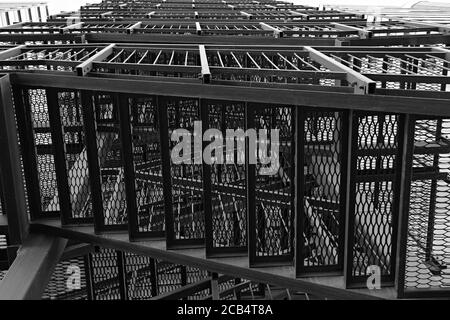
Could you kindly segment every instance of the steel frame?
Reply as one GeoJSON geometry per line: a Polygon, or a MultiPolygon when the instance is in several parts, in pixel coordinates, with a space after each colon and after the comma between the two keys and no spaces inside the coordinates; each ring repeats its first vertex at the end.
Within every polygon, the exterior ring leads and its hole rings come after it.
{"type": "MultiPolygon", "coordinates": [[[[11,177],[1,179],[3,192],[10,183],[26,191],[31,220],[60,216],[62,227],[93,223],[96,234],[127,229],[129,241],[165,238],[167,250],[205,247],[206,259],[248,255],[249,267],[294,265],[296,277],[336,274],[344,275],[347,288],[364,287],[369,264],[382,264],[383,286],[395,286],[400,297],[431,294],[444,295],[449,291],[431,286],[425,290],[413,288],[407,282],[412,223],[416,222],[410,190],[416,182],[431,179],[425,248],[426,267],[439,267],[434,258],[435,221],[440,214],[435,202],[444,196],[438,194],[437,183],[447,181],[448,171],[439,165],[449,150],[445,121],[449,116],[450,82],[448,74],[450,64],[449,35],[443,26],[398,20],[369,23],[361,15],[340,11],[326,11],[270,1],[145,1],[126,3],[113,0],[80,8],[80,21],[67,25],[64,20],[77,18],[72,12],[56,15],[44,23],[23,23],[0,29],[0,40],[8,42],[0,47],[2,90],[11,83],[14,103],[7,94],[2,94],[3,109],[9,112],[8,136],[14,137],[11,115],[16,115],[24,165],[25,186],[11,177]],[[192,131],[195,120],[202,120],[204,133],[210,127],[226,128],[229,123],[239,128],[284,128],[282,169],[273,180],[260,178],[257,166],[249,163],[248,146],[245,166],[231,169],[207,165],[177,165],[171,162],[171,132],[180,126],[192,131]],[[436,130],[426,145],[416,136],[424,130],[421,121],[436,121],[436,130]],[[45,183],[53,184],[52,191],[44,190],[42,171],[52,167],[45,183]],[[219,210],[229,225],[217,223],[219,210]],[[423,164],[423,159],[434,158],[430,165],[423,164]]],[[[117,256],[120,297],[127,297],[125,256],[120,251],[117,256]]],[[[20,219],[9,223],[17,245],[25,238],[27,222],[20,219]]],[[[2,208],[9,212],[17,205],[6,192],[2,197],[2,208]]],[[[1,156],[2,169],[12,165],[13,159],[1,156]]],[[[211,297],[219,297],[218,291],[212,288],[211,297]]]]}

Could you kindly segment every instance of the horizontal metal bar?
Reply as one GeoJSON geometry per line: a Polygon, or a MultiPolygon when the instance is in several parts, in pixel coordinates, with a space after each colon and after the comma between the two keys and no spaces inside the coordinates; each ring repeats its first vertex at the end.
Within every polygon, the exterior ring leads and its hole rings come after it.
{"type": "Polygon", "coordinates": [[[372,32],[365,29],[359,28],[353,26],[345,25],[341,23],[332,23],[332,24],[336,29],[346,31],[357,31],[361,39],[367,39],[372,37],[373,35],[373,33],[372,32]]]}
{"type": "Polygon", "coordinates": [[[310,53],[311,59],[321,64],[327,68],[333,71],[338,71],[345,72],[347,80],[351,86],[353,86],[356,94],[369,94],[374,92],[376,87],[376,82],[364,76],[359,73],[348,67],[343,65],[332,58],[322,53],[317,50],[310,47],[303,47],[310,53]]]}
{"type": "Polygon", "coordinates": [[[27,48],[27,46],[25,45],[20,45],[18,46],[4,50],[5,51],[0,51],[0,60],[6,60],[12,57],[19,55],[22,51],[23,50],[27,48]]]}
{"type": "Polygon", "coordinates": [[[115,44],[111,44],[106,47],[85,61],[76,67],[76,69],[78,76],[84,76],[92,70],[93,66],[93,62],[101,61],[113,53],[113,50],[115,46],[115,44]]]}
{"type": "Polygon", "coordinates": [[[69,32],[69,30],[73,29],[82,28],[84,23],[83,22],[79,22],[77,23],[71,24],[64,27],[60,29],[60,33],[65,33],[69,32]]]}
{"type": "Polygon", "coordinates": [[[127,27],[127,32],[128,34],[132,34],[135,30],[141,28],[142,22],[140,21],[133,24],[133,25],[128,28],[127,27]]]}
{"type": "Polygon", "coordinates": [[[313,106],[327,108],[361,110],[415,114],[450,116],[450,108],[448,108],[448,100],[427,98],[377,95],[360,95],[330,92],[325,95],[319,91],[292,90],[273,88],[263,88],[217,85],[210,85],[206,86],[202,84],[169,82],[96,78],[46,74],[45,75],[28,73],[10,73],[10,81],[14,84],[44,87],[50,87],[85,90],[93,90],[111,92],[136,93],[136,94],[186,97],[232,101],[246,101],[258,103],[272,103],[296,106],[313,106]]]}

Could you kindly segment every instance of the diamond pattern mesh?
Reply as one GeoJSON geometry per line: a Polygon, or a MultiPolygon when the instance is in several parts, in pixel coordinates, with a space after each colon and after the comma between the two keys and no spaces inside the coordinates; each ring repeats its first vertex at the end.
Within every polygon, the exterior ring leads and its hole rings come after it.
{"type": "Polygon", "coordinates": [[[120,300],[119,281],[118,274],[119,272],[117,264],[117,252],[114,250],[101,248],[97,253],[92,254],[92,265],[93,267],[92,272],[94,292],[96,300],[120,300]]]}
{"type": "Polygon", "coordinates": [[[73,91],[66,92],[58,92],[57,97],[63,126],[65,147],[66,147],[66,164],[70,193],[70,198],[72,210],[72,219],[92,217],[92,205],[90,195],[89,173],[88,166],[83,125],[83,120],[79,92],[73,91]]]}
{"type": "Polygon", "coordinates": [[[343,112],[307,111],[305,115],[304,128],[304,171],[305,175],[304,218],[304,258],[303,265],[312,269],[313,267],[338,265],[339,259],[339,245],[341,245],[340,233],[341,227],[340,201],[341,191],[341,175],[342,165],[341,160],[343,132],[342,124],[343,112]]]}
{"type": "MultiPolygon", "coordinates": [[[[173,212],[174,215],[173,220],[174,239],[179,240],[185,240],[200,239],[204,238],[204,214],[202,202],[203,191],[202,180],[202,165],[194,163],[197,157],[201,157],[201,154],[195,154],[193,144],[189,156],[192,164],[176,164],[171,161],[172,190],[173,212]]],[[[194,121],[200,121],[200,112],[199,105],[197,100],[168,100],[167,105],[169,132],[169,139],[174,129],[182,128],[187,130],[192,133],[194,128],[194,121]]],[[[169,141],[170,149],[174,147],[177,142],[169,141]]],[[[191,139],[192,145],[194,139],[191,139]]]]}
{"type": "Polygon", "coordinates": [[[48,284],[42,297],[42,299],[47,300],[87,300],[86,281],[85,268],[84,261],[82,257],[72,259],[68,260],[59,262],[55,268],[48,284]],[[71,274],[73,274],[69,267],[75,267],[79,268],[80,272],[80,283],[81,289],[70,289],[67,287],[67,283],[71,274]]]}
{"type": "Polygon", "coordinates": [[[42,213],[59,211],[59,200],[57,192],[57,185],[53,152],[52,147],[52,141],[49,120],[48,108],[46,95],[46,91],[43,89],[28,89],[25,98],[31,112],[31,117],[36,148],[37,150],[37,161],[39,184],[41,203],[41,209],[42,213]]]}
{"type": "Polygon", "coordinates": [[[133,155],[136,174],[136,187],[138,211],[138,232],[160,232],[165,230],[164,207],[164,198],[162,184],[162,175],[160,143],[160,131],[157,108],[156,98],[148,97],[134,97],[128,99],[131,109],[133,129],[133,155]]]}
{"type": "Polygon", "coordinates": [[[450,264],[450,218],[448,214],[448,208],[450,204],[449,174],[450,166],[450,119],[416,119],[415,124],[413,164],[413,171],[410,195],[405,274],[405,286],[406,292],[416,289],[450,290],[450,272],[448,268],[450,264]]]}
{"type": "Polygon", "coordinates": [[[127,216],[123,162],[121,154],[121,140],[119,134],[116,105],[117,101],[113,95],[97,94],[94,97],[96,112],[97,126],[97,143],[99,163],[101,171],[101,178],[105,228],[116,226],[125,226],[127,222],[127,216]]]}
{"type": "Polygon", "coordinates": [[[355,118],[356,126],[354,126],[358,133],[356,147],[356,176],[353,188],[355,202],[354,209],[354,227],[352,231],[354,239],[352,254],[353,256],[352,277],[365,276],[369,266],[374,265],[380,267],[382,276],[390,276],[392,271],[392,257],[393,227],[395,214],[394,210],[395,182],[395,175],[398,156],[398,132],[399,116],[387,114],[366,114],[358,112],[355,118]]]}
{"type": "MultiPolygon", "coordinates": [[[[247,243],[247,229],[246,198],[245,187],[246,183],[245,174],[245,164],[239,164],[237,160],[237,150],[235,144],[234,153],[234,160],[232,164],[225,163],[220,165],[216,163],[212,165],[211,173],[212,191],[212,221],[213,247],[219,248],[240,247],[245,247],[247,243]]],[[[245,125],[244,120],[244,105],[240,104],[222,103],[218,104],[208,103],[209,117],[209,128],[221,129],[223,137],[223,158],[226,162],[226,130],[229,129],[235,130],[239,129],[244,130],[245,125]]]]}
{"type": "Polygon", "coordinates": [[[127,279],[128,293],[128,300],[144,300],[148,299],[152,297],[151,269],[150,268],[151,261],[150,257],[142,256],[130,253],[126,253],[125,257],[126,257],[125,267],[127,279]]]}
{"type": "Polygon", "coordinates": [[[279,135],[280,140],[279,151],[279,159],[280,167],[275,175],[259,175],[262,165],[258,162],[256,170],[256,256],[262,260],[266,258],[275,257],[284,257],[289,260],[292,256],[293,252],[293,241],[294,231],[293,223],[294,219],[293,208],[294,199],[293,182],[295,170],[293,161],[294,153],[293,138],[294,134],[293,115],[293,108],[287,107],[265,107],[261,106],[256,108],[255,117],[255,130],[268,129],[267,136],[270,137],[271,129],[276,128],[280,130],[279,135]]]}

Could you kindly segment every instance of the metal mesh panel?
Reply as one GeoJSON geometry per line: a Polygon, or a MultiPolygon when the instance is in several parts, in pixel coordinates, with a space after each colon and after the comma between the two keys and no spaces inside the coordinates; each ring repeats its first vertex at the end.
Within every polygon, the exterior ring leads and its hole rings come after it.
{"type": "Polygon", "coordinates": [[[93,265],[92,273],[95,296],[95,300],[120,300],[119,277],[119,272],[117,264],[117,252],[110,249],[102,249],[100,251],[92,255],[92,267],[93,265]]]}
{"type": "Polygon", "coordinates": [[[164,208],[164,198],[162,184],[160,138],[160,129],[157,109],[156,98],[152,97],[134,97],[129,99],[131,110],[133,129],[133,149],[134,163],[136,174],[136,187],[138,211],[138,232],[152,233],[165,231],[164,208]]]}
{"type": "Polygon", "coordinates": [[[170,292],[179,288],[182,286],[182,282],[181,278],[182,278],[180,270],[181,266],[169,263],[162,261],[158,261],[157,269],[158,275],[158,282],[159,294],[170,292]]]}
{"type": "Polygon", "coordinates": [[[450,290],[450,273],[448,267],[450,263],[450,219],[448,213],[448,208],[450,204],[449,174],[450,166],[450,119],[417,119],[415,125],[413,163],[413,172],[410,195],[405,274],[405,292],[413,292],[417,289],[450,290]]]}
{"type": "Polygon", "coordinates": [[[42,297],[45,300],[87,300],[86,281],[84,261],[82,257],[78,257],[70,260],[59,262],[55,268],[48,284],[42,297]],[[80,289],[71,288],[68,286],[69,278],[73,273],[74,271],[70,269],[72,267],[79,268],[80,282],[80,289]]]}
{"type": "Polygon", "coordinates": [[[144,300],[148,299],[152,297],[152,292],[151,271],[150,266],[151,262],[151,258],[130,253],[125,253],[126,258],[125,269],[127,278],[128,294],[128,300],[144,300]]]}
{"type": "Polygon", "coordinates": [[[87,152],[85,146],[85,138],[83,128],[83,120],[79,92],[75,91],[67,91],[63,92],[58,92],[57,96],[64,133],[64,139],[66,150],[66,164],[70,193],[70,198],[72,210],[72,219],[92,217],[92,206],[90,194],[89,174],[87,156],[87,152]]]}
{"type": "MultiPolygon", "coordinates": [[[[209,276],[207,271],[205,270],[187,266],[186,268],[187,276],[187,284],[190,284],[198,282],[207,279],[209,276]]],[[[210,294],[210,289],[204,289],[206,290],[199,291],[194,294],[195,295],[189,295],[188,300],[201,300],[203,299],[210,294]]]]}
{"type": "Polygon", "coordinates": [[[225,163],[221,164],[216,163],[212,165],[211,173],[212,191],[212,225],[213,247],[218,248],[229,248],[246,247],[247,243],[247,234],[246,229],[247,221],[245,184],[246,186],[245,171],[245,164],[239,164],[237,160],[238,152],[235,144],[234,149],[234,159],[233,163],[229,164],[226,158],[226,130],[244,130],[245,125],[244,121],[245,117],[244,105],[240,104],[224,103],[208,103],[209,117],[209,128],[214,128],[222,131],[223,138],[223,158],[225,163]]]}
{"type": "Polygon", "coordinates": [[[113,95],[100,94],[96,94],[94,98],[97,126],[97,142],[99,163],[101,170],[101,175],[102,191],[104,214],[104,222],[105,228],[110,228],[114,226],[125,226],[127,219],[127,214],[125,194],[124,172],[123,163],[121,152],[121,140],[120,140],[118,123],[116,115],[117,111],[116,109],[117,101],[113,95]]]}
{"type": "MultiPolygon", "coordinates": [[[[192,147],[190,153],[186,156],[191,160],[191,164],[176,164],[171,161],[172,190],[173,208],[173,221],[174,239],[179,240],[196,240],[204,238],[204,214],[202,202],[203,189],[202,182],[202,177],[201,152],[197,154],[193,146],[193,139],[191,139],[192,147]],[[200,162],[200,164],[195,164],[195,162],[200,162]]],[[[188,130],[193,137],[194,122],[200,120],[199,105],[197,100],[168,100],[167,105],[169,132],[169,140],[173,130],[181,128],[188,130]]],[[[173,148],[177,142],[169,141],[169,145],[173,148]]]]}
{"type": "Polygon", "coordinates": [[[353,212],[354,216],[352,234],[353,242],[349,248],[352,252],[352,260],[351,276],[355,281],[359,277],[365,277],[368,266],[375,265],[380,268],[381,276],[392,276],[393,256],[393,245],[395,234],[396,213],[394,207],[397,194],[396,187],[396,171],[399,154],[398,144],[399,116],[387,114],[371,114],[357,113],[354,120],[354,130],[357,135],[355,148],[356,156],[356,172],[355,183],[352,187],[354,205],[353,212]]]}
{"type": "Polygon", "coordinates": [[[45,212],[49,212],[59,211],[59,200],[57,190],[57,185],[54,158],[52,147],[52,141],[49,123],[48,104],[47,105],[46,91],[43,89],[28,89],[25,97],[26,101],[29,105],[29,109],[31,112],[32,125],[34,130],[34,136],[37,153],[37,162],[40,194],[41,198],[41,210],[45,215],[45,212]]]}
{"type": "Polygon", "coordinates": [[[342,163],[341,159],[343,136],[343,112],[309,111],[305,113],[304,128],[304,175],[305,179],[304,214],[304,257],[303,266],[312,270],[314,267],[335,266],[340,262],[339,247],[342,243],[340,237],[342,219],[340,210],[341,194],[341,181],[342,163]]]}
{"type": "MultiPolygon", "coordinates": [[[[256,168],[256,256],[262,261],[266,258],[283,257],[284,259],[291,260],[293,254],[294,218],[293,208],[294,198],[293,181],[295,172],[293,159],[294,155],[294,149],[293,138],[294,134],[293,115],[293,108],[289,107],[269,107],[257,106],[255,114],[255,126],[256,130],[267,129],[267,137],[270,137],[272,129],[279,129],[279,155],[276,155],[279,159],[280,168],[271,175],[262,175],[260,170],[267,165],[262,165],[259,160],[256,168]]],[[[260,150],[259,153],[264,152],[260,150]]]]}

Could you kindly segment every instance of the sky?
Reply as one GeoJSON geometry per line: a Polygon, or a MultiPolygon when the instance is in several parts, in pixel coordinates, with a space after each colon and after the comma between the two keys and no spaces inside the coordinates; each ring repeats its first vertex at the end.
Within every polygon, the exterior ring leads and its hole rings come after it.
{"type": "MultiPolygon", "coordinates": [[[[371,1],[363,0],[286,0],[291,1],[297,4],[316,6],[323,4],[359,4],[357,5],[366,4],[370,4],[374,6],[401,6],[407,3],[418,1],[419,0],[369,0],[371,1]]],[[[49,7],[50,14],[54,14],[63,11],[73,11],[79,9],[80,6],[87,3],[97,3],[101,1],[99,0],[41,0],[48,3],[49,7]]],[[[20,2],[21,0],[4,0],[0,0],[0,2],[20,2]]],[[[445,2],[450,3],[450,0],[430,0],[432,1],[445,2]]],[[[30,1],[28,0],[23,0],[21,1],[30,1]]]]}

